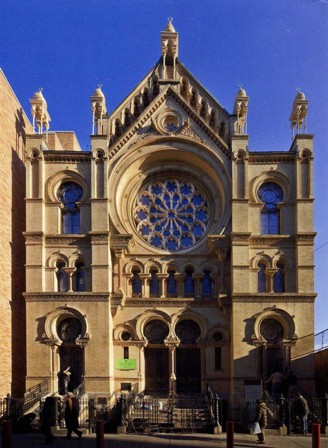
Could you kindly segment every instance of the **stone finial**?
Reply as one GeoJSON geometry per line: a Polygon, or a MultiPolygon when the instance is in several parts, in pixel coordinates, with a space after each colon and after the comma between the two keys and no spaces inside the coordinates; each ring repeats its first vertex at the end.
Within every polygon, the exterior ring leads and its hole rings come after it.
{"type": "Polygon", "coordinates": [[[294,137],[295,129],[297,134],[302,133],[307,133],[307,128],[306,117],[308,113],[308,106],[309,100],[306,99],[304,94],[298,87],[297,94],[294,100],[291,114],[289,119],[291,123],[292,133],[292,137],[294,137]]]}
{"type": "Polygon", "coordinates": [[[235,124],[235,134],[240,135],[247,134],[247,121],[248,103],[249,99],[245,91],[240,84],[235,100],[234,109],[234,113],[237,117],[235,124]]]}
{"type": "Polygon", "coordinates": [[[97,134],[101,134],[102,128],[102,116],[106,114],[107,112],[106,104],[106,100],[104,95],[101,89],[102,86],[99,84],[97,88],[95,90],[93,96],[90,97],[92,110],[92,134],[95,134],[96,127],[97,129],[97,134]]]}
{"type": "Polygon", "coordinates": [[[33,98],[29,100],[31,105],[31,112],[33,120],[33,128],[35,132],[35,126],[37,125],[39,135],[42,134],[45,127],[47,136],[50,125],[51,118],[47,110],[47,103],[42,93],[43,88],[40,88],[39,91],[35,92],[33,98]]]}
{"type": "Polygon", "coordinates": [[[162,79],[176,79],[176,62],[178,55],[178,34],[172,24],[173,18],[169,18],[165,30],[161,32],[161,49],[163,61],[163,66],[162,79]]]}

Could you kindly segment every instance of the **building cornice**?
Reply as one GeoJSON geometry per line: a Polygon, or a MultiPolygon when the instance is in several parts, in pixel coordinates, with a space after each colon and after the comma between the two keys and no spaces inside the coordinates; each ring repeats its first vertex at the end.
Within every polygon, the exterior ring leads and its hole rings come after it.
{"type": "Polygon", "coordinates": [[[101,293],[81,292],[82,293],[71,292],[61,293],[63,292],[45,293],[38,293],[26,292],[22,294],[24,295],[26,302],[62,302],[66,303],[77,302],[110,302],[110,295],[105,293],[101,293]]]}
{"type": "Polygon", "coordinates": [[[313,303],[317,295],[316,293],[261,293],[234,293],[231,297],[232,303],[245,302],[270,303],[306,303],[313,303]]]}

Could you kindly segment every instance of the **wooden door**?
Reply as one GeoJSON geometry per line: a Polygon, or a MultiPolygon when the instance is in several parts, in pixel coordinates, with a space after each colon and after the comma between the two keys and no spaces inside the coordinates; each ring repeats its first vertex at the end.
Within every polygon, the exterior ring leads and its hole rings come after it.
{"type": "Polygon", "coordinates": [[[148,394],[167,394],[169,390],[169,353],[167,348],[146,348],[145,350],[146,392],[148,394]]]}

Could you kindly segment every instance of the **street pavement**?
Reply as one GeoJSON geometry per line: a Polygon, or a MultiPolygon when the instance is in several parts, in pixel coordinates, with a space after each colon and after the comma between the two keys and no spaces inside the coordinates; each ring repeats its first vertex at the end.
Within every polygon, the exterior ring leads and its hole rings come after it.
{"type": "MultiPolygon", "coordinates": [[[[228,447],[225,433],[217,435],[185,433],[183,434],[155,434],[151,435],[137,434],[115,435],[117,434],[105,434],[104,439],[104,448],[176,448],[181,447],[216,448],[235,448],[262,446],[268,448],[312,448],[312,439],[311,435],[306,436],[296,435],[290,436],[266,435],[266,443],[263,445],[257,445],[256,440],[256,436],[247,434],[234,434],[234,445],[228,447]]],[[[66,439],[64,433],[56,436],[55,442],[51,445],[54,448],[98,448],[95,434],[84,434],[80,440],[74,433],[71,439],[66,439]]],[[[44,436],[40,434],[12,434],[12,448],[31,448],[46,447],[44,440],[44,436]]],[[[321,435],[320,442],[320,448],[328,448],[328,435],[321,435]]],[[[1,448],[10,448],[5,446],[0,445],[1,448]]]]}

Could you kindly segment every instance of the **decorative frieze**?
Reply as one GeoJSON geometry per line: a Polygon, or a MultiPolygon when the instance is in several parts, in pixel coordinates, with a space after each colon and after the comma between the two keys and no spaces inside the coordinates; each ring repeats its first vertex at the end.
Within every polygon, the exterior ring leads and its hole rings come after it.
{"type": "Polygon", "coordinates": [[[233,294],[231,298],[233,303],[242,302],[252,302],[257,303],[261,302],[278,303],[293,303],[298,302],[309,303],[313,303],[316,297],[315,293],[304,294],[292,293],[283,293],[279,294],[273,293],[258,293],[254,294],[233,294]]]}
{"type": "Polygon", "coordinates": [[[24,293],[25,301],[28,302],[67,302],[65,303],[72,302],[109,302],[109,295],[105,294],[85,293],[74,293],[68,292],[66,293],[56,293],[48,294],[50,293],[45,294],[41,293],[24,293]]]}

